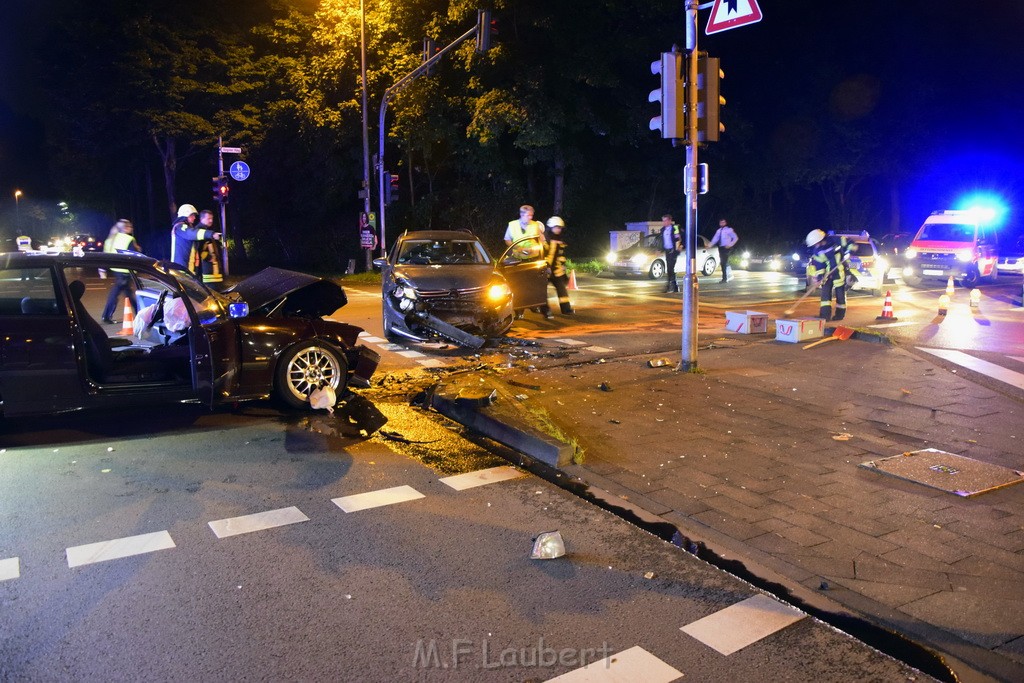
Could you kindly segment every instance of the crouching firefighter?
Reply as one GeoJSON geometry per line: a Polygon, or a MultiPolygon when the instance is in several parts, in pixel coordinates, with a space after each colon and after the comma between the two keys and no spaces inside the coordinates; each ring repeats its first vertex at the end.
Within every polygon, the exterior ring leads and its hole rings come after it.
{"type": "Polygon", "coordinates": [[[844,319],[846,311],[846,284],[849,271],[849,253],[851,246],[844,237],[826,235],[823,230],[816,229],[809,232],[804,243],[813,250],[808,269],[809,285],[820,284],[820,308],[819,317],[827,321],[839,321],[844,319]],[[832,302],[833,292],[835,296],[835,311],[833,315],[832,302]]]}
{"type": "MultiPolygon", "coordinates": [[[[545,251],[545,256],[551,271],[549,281],[554,287],[557,293],[560,311],[564,315],[574,315],[568,292],[569,275],[566,266],[566,243],[563,236],[565,224],[563,219],[558,216],[552,216],[547,222],[548,231],[546,236],[545,251]]],[[[543,311],[546,317],[552,317],[546,305],[543,311]]]]}

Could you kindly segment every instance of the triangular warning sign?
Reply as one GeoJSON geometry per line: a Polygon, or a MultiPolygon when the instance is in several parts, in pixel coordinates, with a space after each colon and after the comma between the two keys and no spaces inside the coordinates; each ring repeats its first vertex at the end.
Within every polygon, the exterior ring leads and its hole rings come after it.
{"type": "Polygon", "coordinates": [[[705,32],[708,35],[748,24],[759,22],[763,17],[756,0],[715,0],[705,32]]]}

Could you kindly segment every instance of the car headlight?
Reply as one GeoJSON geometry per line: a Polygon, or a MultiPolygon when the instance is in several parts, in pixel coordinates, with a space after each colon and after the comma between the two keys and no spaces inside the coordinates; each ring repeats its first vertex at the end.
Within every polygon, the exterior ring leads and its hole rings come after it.
{"type": "Polygon", "coordinates": [[[493,284],[488,287],[486,295],[488,300],[494,302],[501,302],[507,300],[511,295],[511,291],[508,285],[504,283],[497,284],[493,284]]]}
{"type": "Polygon", "coordinates": [[[751,253],[748,251],[744,251],[742,254],[742,258],[747,259],[748,259],[751,257],[751,253]]]}
{"type": "Polygon", "coordinates": [[[774,271],[779,269],[780,265],[779,261],[776,259],[771,259],[768,265],[769,269],[774,271]]]}
{"type": "Polygon", "coordinates": [[[912,259],[916,258],[918,254],[918,249],[911,247],[906,249],[904,253],[904,257],[908,259],[912,259]]]}
{"type": "Polygon", "coordinates": [[[960,249],[955,252],[956,257],[958,261],[966,263],[974,260],[974,253],[972,249],[960,249]]]}
{"type": "Polygon", "coordinates": [[[612,264],[617,260],[617,252],[610,252],[606,255],[605,259],[607,263],[612,264]]]}
{"type": "Polygon", "coordinates": [[[793,253],[791,256],[792,260],[795,261],[799,262],[801,259],[801,255],[798,253],[793,253]]]}
{"type": "Polygon", "coordinates": [[[416,300],[418,297],[416,290],[407,284],[399,282],[393,290],[392,289],[391,295],[397,299],[416,300]]]}
{"type": "Polygon", "coordinates": [[[648,259],[643,253],[638,253],[631,257],[630,261],[635,265],[641,265],[648,259]]]}
{"type": "Polygon", "coordinates": [[[749,260],[746,258],[742,258],[740,261],[739,267],[742,269],[747,269],[749,266],[749,260]]]}

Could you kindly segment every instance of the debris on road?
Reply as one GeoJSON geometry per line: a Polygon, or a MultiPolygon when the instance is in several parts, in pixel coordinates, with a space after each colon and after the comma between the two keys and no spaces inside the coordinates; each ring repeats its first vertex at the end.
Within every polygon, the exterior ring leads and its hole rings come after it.
{"type": "Polygon", "coordinates": [[[603,382],[597,387],[602,391],[609,392],[613,390],[611,386],[605,382],[603,382]]]}

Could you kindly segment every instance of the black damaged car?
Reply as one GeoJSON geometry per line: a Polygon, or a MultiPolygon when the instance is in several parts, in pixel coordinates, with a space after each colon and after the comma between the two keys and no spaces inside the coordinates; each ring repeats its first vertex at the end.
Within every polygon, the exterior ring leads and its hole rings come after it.
{"type": "Polygon", "coordinates": [[[549,269],[547,262],[539,256],[522,260],[513,256],[524,240],[511,245],[497,261],[492,258],[483,243],[469,231],[420,231],[404,233],[394,244],[387,259],[376,259],[373,264],[382,270],[383,327],[385,335],[391,341],[424,341],[441,338],[472,348],[480,348],[487,339],[505,334],[511,327],[518,312],[546,304],[549,269]]]}
{"type": "MultiPolygon", "coordinates": [[[[36,253],[0,253],[0,412],[4,417],[164,403],[202,403],[211,406],[274,396],[291,408],[308,407],[311,390],[329,385],[341,397],[347,387],[367,387],[380,359],[378,353],[357,343],[360,327],[323,318],[346,304],[346,294],[338,284],[301,273],[268,267],[223,294],[211,290],[188,271],[175,264],[137,255],[96,253],[48,255],[36,253]],[[139,313],[134,330],[123,322],[113,325],[98,323],[113,280],[102,274],[123,274],[131,280],[139,313]]],[[[128,312],[119,296],[116,315],[128,312]]]]}

